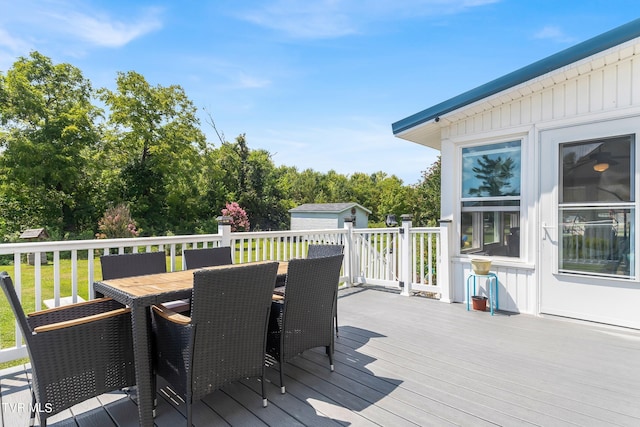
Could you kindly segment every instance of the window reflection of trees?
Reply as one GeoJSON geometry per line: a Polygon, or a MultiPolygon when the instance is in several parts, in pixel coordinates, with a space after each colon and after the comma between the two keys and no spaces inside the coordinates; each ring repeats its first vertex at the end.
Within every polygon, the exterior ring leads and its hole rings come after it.
{"type": "Polygon", "coordinates": [[[511,180],[514,176],[515,162],[511,157],[507,157],[504,161],[501,156],[493,159],[487,155],[484,155],[476,160],[478,165],[472,168],[476,178],[482,183],[476,188],[470,188],[468,191],[469,195],[481,196],[488,195],[489,197],[518,195],[518,191],[514,190],[507,192],[505,190],[511,187],[511,180]]]}

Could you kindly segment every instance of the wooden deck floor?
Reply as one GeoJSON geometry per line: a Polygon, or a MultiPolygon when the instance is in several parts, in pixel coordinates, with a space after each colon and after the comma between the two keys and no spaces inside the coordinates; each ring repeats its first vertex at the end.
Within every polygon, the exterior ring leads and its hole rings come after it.
{"type": "MultiPolygon", "coordinates": [[[[355,288],[341,294],[339,301],[340,336],[336,341],[336,369],[330,374],[326,357],[321,349],[310,351],[286,366],[287,394],[279,394],[277,368],[268,368],[268,407],[262,409],[258,381],[245,381],[216,392],[197,404],[195,420],[197,426],[233,425],[238,426],[333,426],[340,425],[363,426],[448,426],[640,426],[640,332],[594,324],[503,313],[492,316],[487,312],[468,312],[463,304],[446,304],[419,297],[403,297],[393,292],[366,288],[355,288]]],[[[113,393],[89,401],[51,419],[51,426],[137,426],[135,401],[123,393],[113,393]]],[[[28,366],[0,371],[2,419],[6,427],[26,426],[28,415],[18,404],[29,405],[28,366]]],[[[170,395],[164,393],[157,410],[156,423],[158,427],[184,425],[183,408],[174,404],[170,395]]]]}

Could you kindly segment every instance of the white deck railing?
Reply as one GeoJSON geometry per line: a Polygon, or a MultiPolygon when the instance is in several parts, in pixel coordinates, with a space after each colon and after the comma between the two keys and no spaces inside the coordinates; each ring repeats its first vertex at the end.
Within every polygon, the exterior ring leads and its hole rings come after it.
{"type": "MultiPolygon", "coordinates": [[[[306,256],[308,244],[340,244],[345,246],[345,257],[341,278],[342,285],[369,284],[398,288],[405,295],[410,295],[412,291],[425,291],[438,296],[444,301],[449,301],[448,285],[443,286],[437,281],[448,278],[448,261],[442,264],[445,270],[436,266],[442,261],[441,234],[447,228],[412,228],[410,220],[405,220],[400,228],[357,229],[347,222],[344,229],[262,232],[231,232],[229,225],[221,225],[219,234],[95,240],[38,242],[0,245],[0,256],[11,256],[14,265],[0,266],[0,271],[8,270],[20,297],[32,292],[34,305],[24,307],[26,312],[41,310],[46,299],[50,305],[59,306],[64,297],[75,303],[80,295],[93,296],[93,282],[102,275],[95,271],[98,259],[102,254],[133,252],[166,251],[170,271],[182,270],[184,266],[181,255],[183,249],[225,246],[235,247],[235,263],[269,260],[285,261],[306,256]],[[61,259],[70,260],[71,271],[61,270],[61,259]],[[33,269],[33,280],[26,281],[26,269],[33,269]],[[43,266],[38,261],[42,257],[53,261],[43,266]],[[33,265],[28,265],[25,261],[30,253],[33,265]],[[47,285],[43,296],[43,282],[47,285]],[[50,288],[51,281],[53,285],[52,295],[50,288]]],[[[27,356],[18,325],[14,322],[13,334],[0,331],[0,363],[27,356]]],[[[0,299],[0,307],[5,318],[10,310],[3,295],[0,299]]]]}

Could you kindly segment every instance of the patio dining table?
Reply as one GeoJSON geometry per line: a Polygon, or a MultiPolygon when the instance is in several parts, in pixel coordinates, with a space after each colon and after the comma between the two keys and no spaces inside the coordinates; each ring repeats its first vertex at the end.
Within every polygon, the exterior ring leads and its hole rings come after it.
{"type": "MultiPolygon", "coordinates": [[[[134,360],[136,372],[139,424],[144,427],[154,425],[153,415],[154,403],[152,361],[150,349],[151,341],[150,306],[166,302],[190,298],[193,286],[193,269],[172,272],[99,281],[94,283],[94,293],[110,297],[123,304],[128,305],[131,309],[134,352],[134,360]]],[[[248,265],[255,265],[255,263],[246,263],[211,267],[205,269],[213,269],[236,268],[248,265]]],[[[279,262],[278,277],[286,276],[288,262],[279,262]]],[[[274,300],[283,297],[274,293],[274,300]]]]}

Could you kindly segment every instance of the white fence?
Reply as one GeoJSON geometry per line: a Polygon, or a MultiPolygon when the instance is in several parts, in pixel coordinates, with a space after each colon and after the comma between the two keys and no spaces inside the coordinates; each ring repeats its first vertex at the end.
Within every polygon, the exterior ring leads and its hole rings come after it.
{"type": "MultiPolygon", "coordinates": [[[[0,245],[0,255],[13,260],[13,265],[0,266],[0,271],[5,270],[12,276],[17,293],[22,296],[25,312],[41,310],[44,305],[59,306],[63,298],[75,302],[82,295],[88,298],[93,297],[93,282],[101,277],[101,273],[95,271],[100,255],[112,253],[165,251],[168,258],[168,270],[173,271],[184,269],[182,249],[224,246],[235,247],[235,263],[269,260],[285,261],[306,256],[308,244],[344,244],[345,254],[341,278],[342,286],[366,284],[397,288],[405,295],[410,295],[415,291],[426,292],[449,303],[448,261],[441,249],[442,234],[447,228],[412,228],[410,219],[405,219],[401,227],[372,229],[356,229],[347,221],[344,229],[265,232],[231,232],[229,225],[221,225],[219,234],[95,240],[38,242],[0,245]],[[40,258],[51,260],[44,265],[39,262],[40,258]],[[32,260],[34,265],[26,264],[27,257],[32,260]]],[[[0,328],[0,363],[27,356],[17,324],[15,321],[12,333],[0,328]]],[[[11,316],[7,301],[0,296],[1,323],[11,316]]]]}
{"type": "Polygon", "coordinates": [[[354,260],[353,283],[371,284],[401,288],[407,294],[412,291],[423,291],[432,294],[441,294],[442,290],[436,280],[436,266],[441,258],[440,243],[440,228],[411,228],[410,223],[404,223],[403,227],[395,228],[361,229],[354,229],[352,233],[353,237],[352,255],[354,260]]]}

